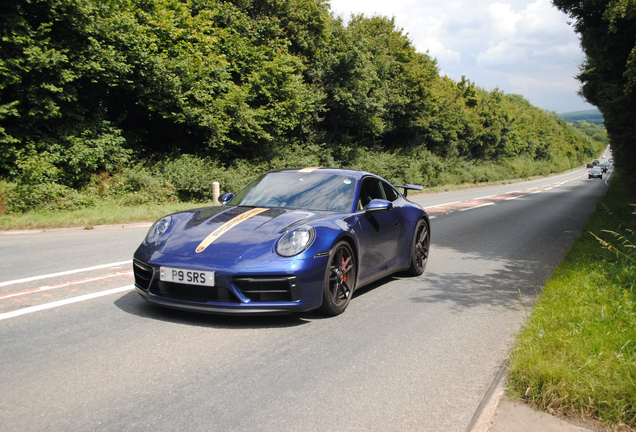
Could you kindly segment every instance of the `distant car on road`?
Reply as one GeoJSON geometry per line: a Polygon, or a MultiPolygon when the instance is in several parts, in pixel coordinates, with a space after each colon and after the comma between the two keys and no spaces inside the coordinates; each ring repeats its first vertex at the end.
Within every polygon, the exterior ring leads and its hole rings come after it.
{"type": "Polygon", "coordinates": [[[599,160],[595,160],[592,162],[594,166],[600,165],[598,164],[600,163],[599,160]]]}
{"type": "Polygon", "coordinates": [[[595,165],[592,163],[588,163],[587,166],[587,168],[593,168],[595,165]]]}
{"type": "Polygon", "coordinates": [[[596,166],[589,171],[588,175],[588,179],[595,178],[597,178],[602,179],[603,175],[603,173],[600,167],[596,166]]]}
{"type": "Polygon", "coordinates": [[[608,162],[605,162],[600,165],[601,168],[604,173],[607,173],[608,170],[610,165],[608,162]]]}

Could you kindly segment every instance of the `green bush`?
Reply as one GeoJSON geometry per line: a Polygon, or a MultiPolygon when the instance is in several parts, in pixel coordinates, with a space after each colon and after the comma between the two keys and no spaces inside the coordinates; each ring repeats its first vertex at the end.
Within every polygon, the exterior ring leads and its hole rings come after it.
{"type": "Polygon", "coordinates": [[[95,203],[94,197],[89,194],[84,194],[66,186],[53,183],[40,183],[40,184],[21,186],[15,186],[12,188],[7,188],[3,191],[5,206],[6,210],[10,213],[21,213],[37,209],[47,211],[66,210],[70,210],[93,206],[95,203]]]}
{"type": "Polygon", "coordinates": [[[177,198],[173,185],[159,174],[155,174],[151,170],[140,165],[131,168],[127,168],[110,178],[106,177],[101,177],[98,182],[94,182],[92,187],[96,189],[106,199],[121,205],[130,205],[150,203],[176,202],[177,198]]]}
{"type": "Polygon", "coordinates": [[[0,216],[6,214],[8,211],[7,207],[8,205],[7,201],[9,192],[15,186],[3,180],[0,180],[0,216]]]}
{"type": "Polygon", "coordinates": [[[219,172],[223,170],[219,167],[218,163],[207,158],[201,158],[196,156],[185,154],[176,159],[162,163],[157,166],[159,172],[172,186],[179,200],[183,202],[202,202],[211,201],[213,197],[213,182],[218,181],[219,172]]]}

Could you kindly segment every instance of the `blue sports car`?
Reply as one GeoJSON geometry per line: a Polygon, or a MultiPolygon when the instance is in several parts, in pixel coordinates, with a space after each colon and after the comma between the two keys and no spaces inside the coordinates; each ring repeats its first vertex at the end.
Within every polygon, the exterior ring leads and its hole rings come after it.
{"type": "Polygon", "coordinates": [[[398,271],[419,275],[425,271],[430,246],[430,221],[423,207],[404,199],[408,190],[422,190],[420,185],[393,186],[378,176],[365,172],[341,169],[303,168],[271,171],[261,175],[235,195],[229,193],[220,197],[223,205],[185,211],[166,216],[153,224],[144,240],[135,253],[133,263],[136,290],[147,301],[157,305],[186,310],[224,314],[247,313],[288,313],[318,309],[328,315],[337,315],[344,311],[356,289],[398,271]],[[403,196],[396,188],[405,190],[403,196]]]}

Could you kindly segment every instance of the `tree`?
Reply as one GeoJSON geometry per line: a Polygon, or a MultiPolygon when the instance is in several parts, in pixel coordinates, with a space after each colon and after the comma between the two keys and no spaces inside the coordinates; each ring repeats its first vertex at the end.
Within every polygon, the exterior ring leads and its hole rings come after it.
{"type": "Polygon", "coordinates": [[[580,35],[582,47],[586,57],[578,77],[582,84],[581,93],[587,101],[598,107],[602,114],[615,158],[617,167],[623,171],[627,179],[636,184],[636,89],[636,2],[632,0],[553,0],[553,4],[566,13],[574,20],[574,29],[580,35]]]}

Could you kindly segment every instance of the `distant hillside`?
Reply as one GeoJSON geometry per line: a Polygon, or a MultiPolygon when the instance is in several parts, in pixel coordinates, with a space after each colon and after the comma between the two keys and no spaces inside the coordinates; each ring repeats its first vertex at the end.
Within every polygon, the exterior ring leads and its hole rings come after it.
{"type": "Polygon", "coordinates": [[[596,110],[588,110],[584,111],[581,111],[558,114],[558,117],[569,123],[578,123],[582,121],[599,125],[603,124],[604,120],[600,111],[596,110]]]}

